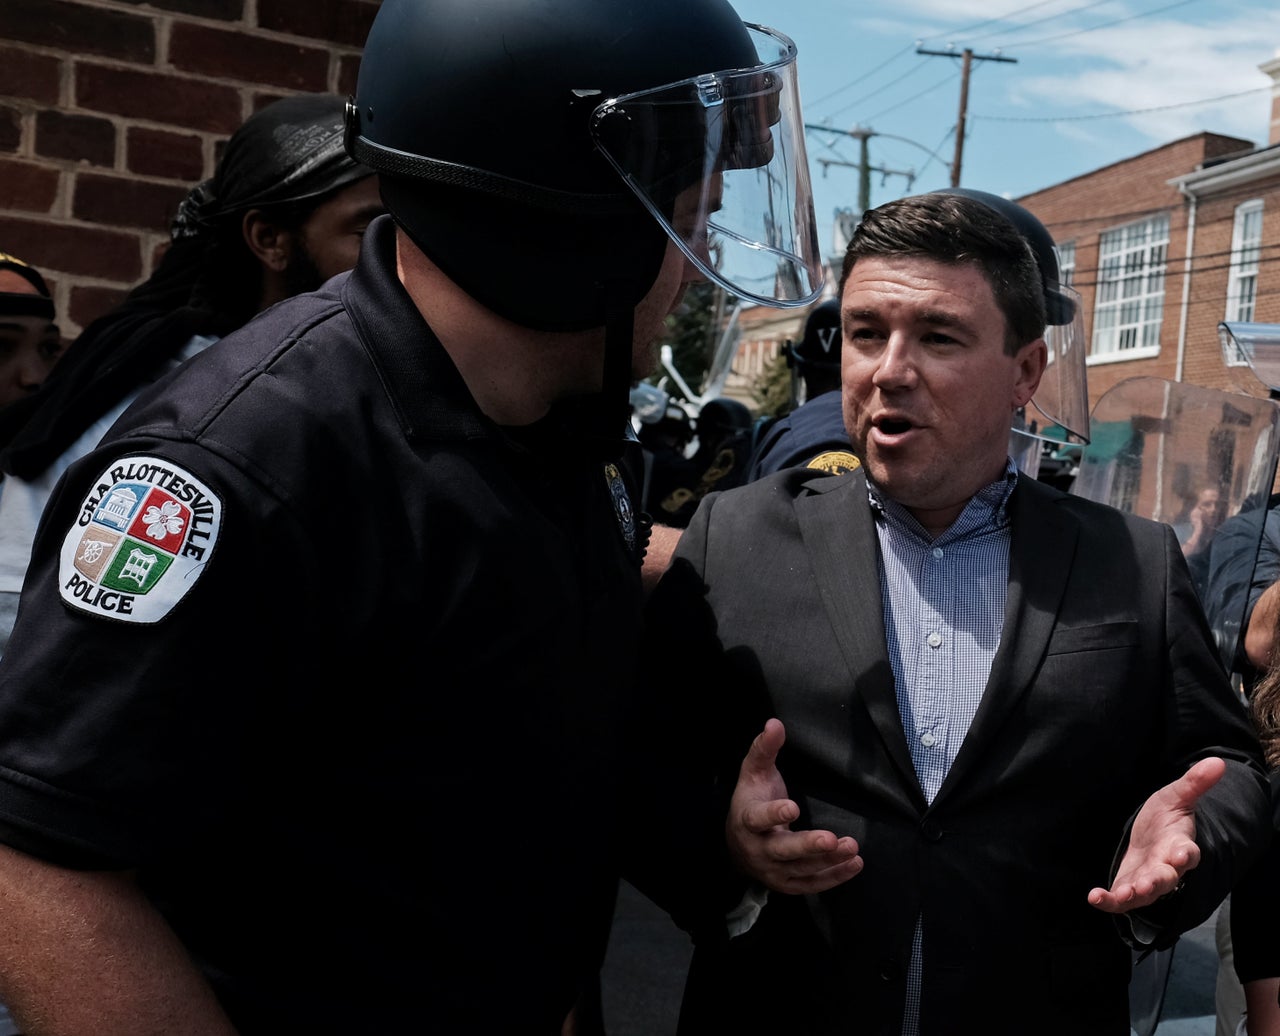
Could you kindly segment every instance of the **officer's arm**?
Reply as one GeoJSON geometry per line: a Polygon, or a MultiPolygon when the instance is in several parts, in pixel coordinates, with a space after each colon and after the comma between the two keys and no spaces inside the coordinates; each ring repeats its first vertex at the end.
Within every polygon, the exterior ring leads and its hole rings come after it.
{"type": "Polygon", "coordinates": [[[642,565],[642,583],[646,594],[652,590],[669,566],[684,529],[654,524],[651,530],[650,537],[642,565]]]}
{"type": "Polygon", "coordinates": [[[180,1032],[186,1036],[236,1036],[212,991],[164,920],[127,875],[115,872],[82,872],[52,865],[0,845],[0,995],[20,1023],[24,1036],[158,1036],[180,1032]]]}

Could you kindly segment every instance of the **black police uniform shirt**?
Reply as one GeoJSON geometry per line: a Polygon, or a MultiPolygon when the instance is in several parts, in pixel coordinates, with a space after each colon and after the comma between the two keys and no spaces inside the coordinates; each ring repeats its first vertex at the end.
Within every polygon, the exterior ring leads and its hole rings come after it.
{"type": "Polygon", "coordinates": [[[204,971],[241,1033],[418,1031],[559,1031],[560,1020],[603,955],[616,885],[612,835],[618,714],[631,680],[640,596],[633,516],[614,467],[571,455],[554,428],[532,429],[516,443],[479,413],[450,361],[394,277],[393,230],[385,218],[372,226],[356,271],[275,308],[148,390],[101,447],[69,469],[46,514],[17,628],[0,668],[0,841],[76,869],[132,868],[204,971]]]}
{"type": "Polygon", "coordinates": [[[745,480],[749,482],[789,467],[802,466],[825,470],[836,474],[855,469],[860,464],[851,449],[848,435],[844,426],[840,390],[833,390],[810,400],[770,426],[758,443],[745,480]]]}

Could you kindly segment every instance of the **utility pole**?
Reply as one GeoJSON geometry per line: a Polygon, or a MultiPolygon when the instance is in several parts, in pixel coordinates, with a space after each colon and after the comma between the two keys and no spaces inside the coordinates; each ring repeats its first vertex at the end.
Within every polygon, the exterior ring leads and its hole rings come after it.
{"type": "Polygon", "coordinates": [[[909,185],[914,182],[915,170],[899,170],[870,165],[868,138],[881,135],[872,130],[855,127],[850,130],[837,130],[826,126],[806,124],[806,128],[848,136],[858,140],[860,144],[860,162],[852,163],[822,158],[816,159],[826,170],[830,165],[859,169],[858,212],[865,212],[871,207],[870,196],[870,174],[875,171],[885,177],[892,175],[900,175],[906,177],[909,185]]]}
{"type": "MultiPolygon", "coordinates": [[[[989,60],[1016,64],[1017,59],[998,54],[986,55],[975,55],[971,48],[965,48],[961,53],[962,61],[961,88],[954,157],[952,165],[950,187],[960,187],[960,180],[967,115],[969,86],[972,62],[989,60]]],[[[954,50],[936,51],[917,47],[916,53],[929,56],[956,57],[954,50]]]]}

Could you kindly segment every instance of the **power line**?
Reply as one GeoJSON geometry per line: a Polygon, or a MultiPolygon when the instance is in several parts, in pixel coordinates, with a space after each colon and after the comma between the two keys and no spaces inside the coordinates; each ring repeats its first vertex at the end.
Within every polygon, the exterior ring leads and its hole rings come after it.
{"type": "Polygon", "coordinates": [[[1092,120],[1130,116],[1215,103],[1273,90],[1273,84],[1231,94],[1193,101],[1157,106],[1141,109],[1071,116],[1000,116],[976,114],[971,117],[975,120],[1013,122],[1032,122],[1049,123],[1092,120]]]}
{"type": "Polygon", "coordinates": [[[902,50],[897,52],[871,70],[831,92],[806,105],[815,107],[869,78],[897,59],[913,50],[913,45],[909,45],[902,50]]]}
{"type": "Polygon", "coordinates": [[[1195,0],[1177,0],[1162,7],[1124,17],[1082,29],[1030,41],[1018,41],[1016,45],[1022,48],[1031,47],[1096,31],[1141,18],[1161,13],[1197,1],[1195,0]]]}
{"type": "Polygon", "coordinates": [[[925,66],[925,62],[920,62],[904,73],[866,94],[850,102],[830,113],[826,118],[833,118],[865,102],[922,70],[925,66]]]}
{"type": "Polygon", "coordinates": [[[983,21],[974,25],[960,30],[947,33],[941,33],[930,37],[926,37],[918,42],[947,38],[964,37],[974,31],[999,22],[1007,20],[1017,15],[1026,13],[1048,5],[1058,0],[1038,0],[1040,1],[1029,5],[983,21]]]}
{"type": "Polygon", "coordinates": [[[1112,0],[1092,0],[1092,2],[1027,22],[1021,24],[1009,30],[995,29],[977,36],[963,36],[967,43],[1001,34],[1001,32],[1018,33],[1040,24],[1084,11],[1103,4],[1112,2],[1112,0]]]}
{"type": "MultiPolygon", "coordinates": [[[[807,102],[806,107],[814,109],[856,85],[865,81],[901,57],[930,40],[962,38],[974,39],[970,34],[979,29],[1005,22],[1018,15],[1027,13],[1060,1],[1058,0],[1040,0],[1040,1],[958,30],[917,39],[913,45],[909,45],[858,77],[813,101],[807,102]]],[[[1093,0],[1083,6],[1073,7],[1058,13],[1023,25],[1012,30],[1016,32],[1033,25],[1088,9],[1111,0],[1093,0]]],[[[849,105],[855,105],[879,93],[918,70],[914,69],[849,105]]],[[[978,38],[996,34],[997,30],[978,38]]],[[[848,107],[832,114],[838,114],[848,107]]]]}
{"type": "Polygon", "coordinates": [[[960,77],[961,73],[957,71],[952,73],[925,89],[914,95],[894,104],[870,117],[867,121],[876,121],[886,115],[934,91],[960,77]]]}

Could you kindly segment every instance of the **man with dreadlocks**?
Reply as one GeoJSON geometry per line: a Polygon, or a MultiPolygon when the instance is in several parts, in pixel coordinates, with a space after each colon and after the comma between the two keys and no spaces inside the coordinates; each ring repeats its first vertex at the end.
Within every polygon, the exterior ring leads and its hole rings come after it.
{"type": "MultiPolygon", "coordinates": [[[[382,209],[372,170],[350,159],[343,147],[343,101],[335,95],[306,94],[275,101],[249,118],[230,138],[213,177],[195,187],[185,199],[171,228],[172,241],[155,272],[115,309],[91,323],[73,343],[49,383],[0,412],[0,467],[4,480],[0,495],[0,653],[7,645],[39,518],[58,478],[72,461],[90,451],[145,386],[277,301],[318,288],[327,278],[354,266],[365,227],[382,209]]],[[[33,305],[52,307],[46,288],[41,295],[23,296],[33,305]]],[[[11,267],[0,261],[0,277],[11,267]]]]}

